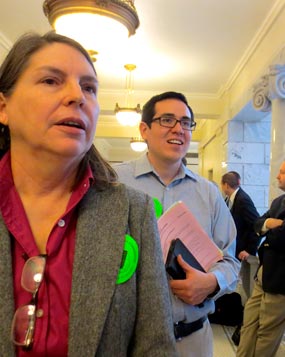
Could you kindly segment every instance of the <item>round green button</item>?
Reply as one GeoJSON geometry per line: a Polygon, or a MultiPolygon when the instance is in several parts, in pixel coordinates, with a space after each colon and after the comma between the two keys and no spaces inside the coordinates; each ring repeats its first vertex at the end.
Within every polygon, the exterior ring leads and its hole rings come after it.
{"type": "Polygon", "coordinates": [[[153,197],[154,208],[156,217],[157,219],[162,215],[163,211],[163,207],[160,201],[155,197],[153,197]]]}
{"type": "Polygon", "coordinates": [[[139,253],[138,246],[137,242],[129,235],[125,234],[125,241],[123,253],[122,262],[117,279],[116,284],[121,284],[129,280],[136,270],[138,262],[139,253]]]}

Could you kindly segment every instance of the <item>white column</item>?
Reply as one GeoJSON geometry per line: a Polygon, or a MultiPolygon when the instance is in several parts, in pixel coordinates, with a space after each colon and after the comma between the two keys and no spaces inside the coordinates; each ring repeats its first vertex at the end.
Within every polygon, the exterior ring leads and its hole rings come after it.
{"type": "Polygon", "coordinates": [[[271,130],[271,143],[270,166],[270,181],[269,198],[270,202],[276,197],[280,195],[282,191],[278,189],[276,177],[279,171],[280,164],[285,158],[285,65],[276,64],[269,67],[269,74],[262,77],[260,82],[254,86],[253,105],[255,109],[266,112],[271,110],[272,117],[271,130]]]}

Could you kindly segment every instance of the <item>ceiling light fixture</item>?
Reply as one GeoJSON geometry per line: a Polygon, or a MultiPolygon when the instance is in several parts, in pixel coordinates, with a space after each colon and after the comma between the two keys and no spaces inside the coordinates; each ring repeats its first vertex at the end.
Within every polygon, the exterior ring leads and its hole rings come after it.
{"type": "Polygon", "coordinates": [[[134,91],[133,88],[133,72],[136,68],[136,65],[132,64],[127,64],[123,66],[127,70],[126,83],[126,106],[124,107],[120,107],[117,102],[116,104],[115,111],[116,117],[118,121],[121,125],[128,126],[135,126],[140,122],[141,118],[141,112],[140,103],[139,105],[138,103],[136,107],[131,107],[131,98],[134,91]]]}
{"type": "Polygon", "coordinates": [[[137,152],[141,152],[145,150],[147,147],[147,145],[145,141],[140,137],[142,136],[138,136],[138,137],[131,138],[130,143],[131,149],[137,152]]]}
{"type": "Polygon", "coordinates": [[[95,60],[94,53],[97,55],[107,48],[112,48],[121,46],[123,40],[134,34],[139,25],[139,20],[136,9],[134,5],[134,0],[45,0],[43,4],[43,10],[51,25],[58,33],[65,35],[78,41],[89,51],[93,51],[93,57],[95,60]]]}

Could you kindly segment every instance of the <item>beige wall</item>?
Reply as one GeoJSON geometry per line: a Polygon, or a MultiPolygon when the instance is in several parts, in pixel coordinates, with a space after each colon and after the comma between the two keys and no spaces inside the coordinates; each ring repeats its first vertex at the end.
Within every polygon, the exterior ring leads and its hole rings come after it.
{"type": "Polygon", "coordinates": [[[222,162],[226,161],[226,155],[224,147],[226,129],[221,129],[214,134],[216,135],[212,135],[212,139],[202,147],[200,145],[199,152],[200,161],[199,165],[200,173],[201,174],[208,179],[209,179],[215,182],[220,186],[221,175],[223,174],[222,167],[222,162]]]}
{"type": "MultiPolygon", "coordinates": [[[[206,121],[203,127],[203,133],[199,148],[200,156],[201,161],[199,167],[200,172],[203,176],[208,177],[208,171],[213,167],[214,173],[214,180],[218,180],[225,169],[222,168],[222,162],[227,160],[227,149],[226,140],[227,131],[226,127],[228,122],[234,119],[247,105],[249,108],[252,97],[253,85],[259,80],[262,75],[268,73],[269,65],[276,63],[285,64],[285,6],[281,10],[276,8],[262,30],[253,41],[247,54],[245,54],[243,61],[237,70],[232,82],[229,86],[222,94],[220,101],[223,106],[218,120],[212,121],[206,121]]],[[[255,121],[261,120],[265,116],[261,113],[254,113],[255,121]]],[[[248,118],[243,118],[250,121],[252,115],[248,112],[248,118]]]]}

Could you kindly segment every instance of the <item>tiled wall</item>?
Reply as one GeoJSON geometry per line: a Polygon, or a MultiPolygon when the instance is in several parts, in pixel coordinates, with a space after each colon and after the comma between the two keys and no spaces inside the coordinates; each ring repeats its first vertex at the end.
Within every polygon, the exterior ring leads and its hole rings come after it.
{"type": "Polygon", "coordinates": [[[225,171],[235,170],[241,174],[242,188],[251,196],[260,214],[267,210],[268,206],[269,178],[270,180],[269,164],[270,144],[271,119],[270,115],[257,122],[255,121],[231,121],[228,125],[228,141],[224,148],[227,150],[227,166],[225,171]]]}

